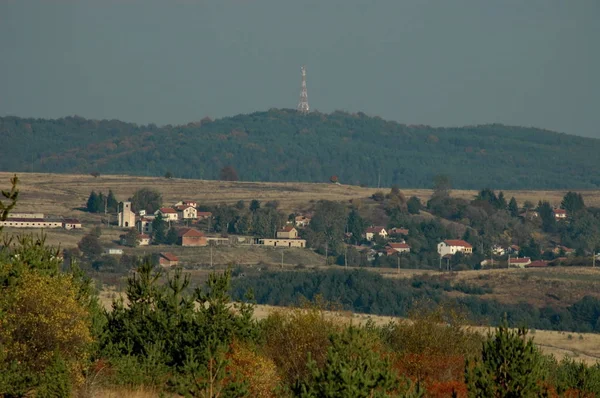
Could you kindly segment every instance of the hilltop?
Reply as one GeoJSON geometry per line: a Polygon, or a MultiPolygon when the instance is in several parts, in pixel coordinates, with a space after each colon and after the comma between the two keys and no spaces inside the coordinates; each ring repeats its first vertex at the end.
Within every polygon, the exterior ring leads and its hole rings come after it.
{"type": "Polygon", "coordinates": [[[454,188],[477,189],[488,187],[498,189],[592,189],[600,187],[600,178],[586,171],[598,169],[600,161],[596,155],[600,149],[600,140],[564,134],[533,128],[504,126],[497,124],[451,128],[406,125],[359,113],[353,114],[338,112],[327,114],[315,112],[305,116],[293,110],[273,109],[268,111],[213,120],[205,118],[198,122],[177,126],[144,126],[113,120],[90,120],[79,117],[68,117],[54,120],[12,117],[0,117],[3,155],[0,159],[0,170],[75,173],[127,174],[142,176],[161,176],[168,172],[179,178],[217,179],[223,166],[232,165],[242,181],[274,181],[327,182],[332,175],[337,175],[341,183],[357,185],[431,188],[434,175],[449,174],[454,188]]]}

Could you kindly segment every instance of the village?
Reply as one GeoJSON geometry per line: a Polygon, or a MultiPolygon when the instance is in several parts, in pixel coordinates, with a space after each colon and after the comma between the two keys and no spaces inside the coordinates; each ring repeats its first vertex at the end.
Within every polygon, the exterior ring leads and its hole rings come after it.
{"type": "MultiPolygon", "coordinates": [[[[173,229],[176,234],[170,244],[184,248],[209,247],[249,247],[275,249],[308,249],[307,240],[302,238],[302,231],[310,225],[312,214],[296,214],[268,237],[259,237],[227,233],[217,233],[211,227],[213,220],[212,212],[199,210],[198,202],[191,200],[181,200],[170,206],[162,206],[152,213],[141,210],[134,212],[131,201],[118,202],[115,227],[122,232],[115,243],[102,248],[105,256],[121,256],[128,252],[143,252],[144,247],[154,246],[161,250],[154,253],[158,265],[168,268],[184,264],[189,265],[200,264],[189,257],[182,261],[171,249],[163,250],[165,246],[153,241],[153,225],[156,226],[157,218],[169,230],[173,229]]],[[[360,252],[370,263],[383,256],[396,258],[398,268],[403,257],[411,253],[411,247],[406,241],[409,235],[409,230],[400,226],[389,228],[371,225],[365,229],[360,238],[352,246],[352,233],[345,232],[346,245],[360,252]]],[[[5,221],[0,221],[0,226],[18,229],[24,228],[80,230],[84,227],[78,219],[55,216],[47,216],[42,213],[20,213],[11,213],[5,221]]],[[[550,261],[519,257],[520,247],[516,245],[493,245],[490,256],[479,263],[481,268],[493,268],[502,265],[511,268],[531,268],[552,265],[550,261]]],[[[473,253],[473,246],[463,239],[446,239],[437,243],[437,253],[439,257],[439,270],[451,270],[450,260],[458,254],[469,256],[473,253]]],[[[573,254],[574,250],[558,244],[552,251],[558,256],[554,261],[562,261],[573,254]]],[[[567,218],[566,210],[557,208],[552,211],[555,218],[558,222],[567,218]]],[[[523,211],[519,216],[524,219],[535,219],[540,217],[535,210],[523,211]]],[[[211,249],[210,265],[213,265],[211,249]]]]}

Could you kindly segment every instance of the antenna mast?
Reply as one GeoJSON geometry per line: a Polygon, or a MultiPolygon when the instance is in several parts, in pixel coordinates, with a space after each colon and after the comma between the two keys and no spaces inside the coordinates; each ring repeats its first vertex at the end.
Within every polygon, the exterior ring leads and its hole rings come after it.
{"type": "Polygon", "coordinates": [[[297,109],[300,113],[306,114],[309,113],[310,108],[309,108],[307,91],[306,80],[306,66],[301,66],[302,81],[300,99],[297,109]]]}

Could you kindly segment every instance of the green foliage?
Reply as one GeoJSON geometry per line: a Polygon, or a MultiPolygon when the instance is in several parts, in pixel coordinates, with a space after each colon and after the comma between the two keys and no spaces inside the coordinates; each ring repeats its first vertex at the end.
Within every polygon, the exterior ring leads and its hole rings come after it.
{"type": "Polygon", "coordinates": [[[78,243],[78,247],[80,251],[84,254],[89,261],[92,261],[98,258],[102,253],[102,247],[97,236],[93,234],[86,234],[78,243]]]}
{"type": "Polygon", "coordinates": [[[508,210],[512,217],[518,217],[519,215],[519,210],[517,202],[515,198],[513,197],[512,196],[508,205],[508,210]]]}
{"type": "Polygon", "coordinates": [[[566,210],[569,215],[572,215],[580,211],[585,209],[585,204],[582,195],[579,193],[568,191],[561,202],[561,208],[566,210]]]}
{"type": "Polygon", "coordinates": [[[440,164],[458,189],[475,189],[495,183],[506,189],[589,189],[599,187],[599,182],[593,174],[580,171],[599,169],[597,154],[600,150],[600,143],[594,139],[556,133],[532,128],[506,126],[497,124],[451,128],[406,125],[359,113],[351,114],[343,112],[300,114],[291,109],[273,109],[268,111],[176,126],[143,126],[112,120],[87,120],[76,116],[52,120],[11,117],[0,118],[4,155],[0,160],[0,170],[30,170],[32,153],[48,172],[60,172],[151,175],[163,177],[165,170],[177,170],[177,176],[184,178],[219,179],[223,167],[230,165],[236,169],[243,180],[328,182],[333,173],[346,183],[376,186],[380,176],[381,186],[396,185],[430,189],[433,176],[440,173],[440,164]]]}
{"type": "Polygon", "coordinates": [[[176,228],[172,227],[168,230],[164,243],[168,245],[173,245],[177,244],[179,238],[178,235],[176,228]]]}
{"type": "Polygon", "coordinates": [[[476,397],[537,397],[541,395],[540,383],[543,373],[541,355],[533,343],[533,339],[527,339],[527,329],[510,330],[506,324],[498,327],[495,334],[489,334],[487,339],[483,344],[480,360],[466,363],[465,377],[469,392],[469,396],[476,397]]]}
{"type": "MultiPolygon", "coordinates": [[[[0,221],[5,221],[11,209],[13,209],[16,204],[18,197],[19,192],[17,188],[18,183],[18,179],[16,175],[10,179],[11,185],[11,189],[8,191],[2,190],[2,197],[8,200],[8,203],[4,203],[3,201],[0,201],[0,221]]],[[[0,225],[0,233],[3,227],[0,225]]]]}
{"type": "Polygon", "coordinates": [[[140,241],[139,234],[137,230],[132,228],[128,230],[126,234],[123,236],[124,240],[124,244],[129,247],[136,247],[139,245],[140,241]]]}
{"type": "Polygon", "coordinates": [[[167,227],[165,221],[160,213],[158,213],[152,222],[152,244],[161,244],[165,242],[166,238],[166,231],[167,227]]]}
{"type": "Polygon", "coordinates": [[[168,277],[166,284],[160,284],[162,273],[153,271],[151,263],[145,262],[128,278],[127,293],[128,306],[120,299],[113,302],[113,310],[107,313],[108,320],[102,342],[102,351],[111,361],[117,369],[120,382],[126,384],[146,383],[152,381],[160,385],[168,382],[176,392],[196,396],[216,396],[218,392],[235,391],[236,396],[242,396],[245,389],[244,383],[229,382],[227,353],[234,338],[247,342],[256,339],[258,331],[252,318],[253,308],[250,304],[236,304],[232,308],[228,294],[230,275],[229,271],[222,275],[211,274],[204,289],[196,288],[193,293],[189,294],[189,277],[178,271],[168,277]]]}
{"type": "Polygon", "coordinates": [[[419,214],[421,209],[422,209],[422,205],[420,200],[417,196],[413,196],[411,197],[410,197],[407,203],[407,211],[411,214],[419,214]]]}
{"type": "Polygon", "coordinates": [[[136,191],[130,200],[132,208],[135,211],[145,210],[148,214],[152,214],[162,206],[162,195],[156,190],[148,188],[143,188],[136,191]]]}
{"type": "Polygon", "coordinates": [[[329,254],[337,255],[343,253],[343,238],[345,230],[347,218],[347,212],[346,208],[343,204],[336,202],[323,200],[318,203],[315,208],[314,214],[306,231],[306,235],[307,243],[312,247],[323,253],[327,250],[329,254]]]}
{"type": "Polygon", "coordinates": [[[325,362],[320,368],[315,361],[309,361],[309,367],[312,373],[309,379],[298,383],[294,390],[294,395],[301,397],[345,397],[350,398],[391,396],[398,389],[399,385],[397,378],[391,368],[389,360],[385,358],[377,344],[378,340],[374,338],[364,329],[351,326],[339,334],[333,334],[330,338],[330,344],[325,362]]]}

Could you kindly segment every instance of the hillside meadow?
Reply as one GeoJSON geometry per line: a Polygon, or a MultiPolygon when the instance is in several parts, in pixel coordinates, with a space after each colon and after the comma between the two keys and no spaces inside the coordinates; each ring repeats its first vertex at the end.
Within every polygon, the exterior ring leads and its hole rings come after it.
{"type": "MultiPolygon", "coordinates": [[[[117,175],[101,175],[96,178],[90,175],[74,174],[19,173],[21,195],[16,211],[38,211],[53,215],[75,216],[88,221],[99,220],[97,216],[80,211],[92,190],[107,193],[111,188],[119,201],[131,197],[136,190],[143,188],[153,188],[162,193],[164,204],[170,204],[180,200],[196,200],[201,204],[234,203],[240,200],[248,202],[256,198],[262,202],[276,200],[283,211],[301,211],[309,207],[311,202],[321,200],[345,201],[368,198],[377,191],[389,192],[389,187],[375,188],[368,188],[351,185],[324,183],[278,182],[260,182],[203,180],[117,175]]],[[[514,196],[521,206],[526,200],[535,203],[544,199],[554,205],[559,205],[567,190],[507,190],[503,192],[507,198],[514,196]]],[[[432,190],[400,187],[401,192],[407,197],[416,196],[426,202],[432,195],[432,190]]],[[[600,206],[600,190],[579,190],[588,206],[600,206]]],[[[460,198],[471,199],[478,193],[474,190],[452,190],[451,196],[460,198]]],[[[0,172],[0,186],[8,188],[10,178],[15,172],[0,172]]]]}

